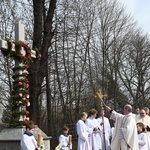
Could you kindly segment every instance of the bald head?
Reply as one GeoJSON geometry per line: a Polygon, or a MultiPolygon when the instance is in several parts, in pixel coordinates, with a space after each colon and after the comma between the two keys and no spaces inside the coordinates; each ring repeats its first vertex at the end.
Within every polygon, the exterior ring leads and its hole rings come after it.
{"type": "Polygon", "coordinates": [[[130,104],[126,104],[124,107],[124,113],[125,115],[132,112],[132,106],[130,104]]]}

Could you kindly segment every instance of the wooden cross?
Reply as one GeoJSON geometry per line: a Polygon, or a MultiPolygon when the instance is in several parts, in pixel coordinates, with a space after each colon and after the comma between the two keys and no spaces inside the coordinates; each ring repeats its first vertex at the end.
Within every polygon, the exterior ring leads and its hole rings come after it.
{"type": "MultiPolygon", "coordinates": [[[[22,114],[22,112],[25,112],[26,114],[26,106],[22,106],[21,103],[26,101],[29,99],[29,94],[27,99],[27,97],[23,95],[28,89],[29,91],[29,87],[24,83],[22,84],[25,84],[25,88],[23,88],[20,86],[19,92],[12,95],[12,100],[15,96],[16,100],[18,98],[22,98],[22,100],[20,101],[16,101],[16,102],[19,107],[15,110],[14,109],[15,114],[19,114],[19,116],[14,117],[14,119],[17,123],[19,120],[19,122],[23,121],[22,122],[27,118],[25,114],[22,114]]],[[[18,42],[20,41],[23,42],[25,41],[25,35],[24,24],[23,24],[19,22],[15,25],[15,41],[18,42]]],[[[4,40],[0,40],[0,48],[2,51],[6,51],[8,48],[8,42],[4,40]]],[[[24,63],[20,61],[20,62],[15,60],[15,66],[16,68],[21,66],[21,67],[25,65],[24,63]]],[[[25,51],[24,47],[21,47],[20,51],[23,57],[24,56],[26,55],[26,51],[25,51]]],[[[36,52],[35,50],[31,50],[31,56],[32,58],[36,58],[36,52]]],[[[11,51],[14,51],[14,53],[16,49],[15,48],[15,43],[13,43],[12,46],[11,51]]],[[[18,71],[14,71],[14,74],[17,75],[20,70],[16,70],[18,71]]],[[[27,68],[26,68],[22,71],[28,73],[27,68]]],[[[18,80],[23,76],[19,77],[15,80],[18,80]]],[[[15,86],[17,85],[13,85],[13,89],[15,86]]],[[[21,82],[20,83],[21,85],[21,82]]]]}

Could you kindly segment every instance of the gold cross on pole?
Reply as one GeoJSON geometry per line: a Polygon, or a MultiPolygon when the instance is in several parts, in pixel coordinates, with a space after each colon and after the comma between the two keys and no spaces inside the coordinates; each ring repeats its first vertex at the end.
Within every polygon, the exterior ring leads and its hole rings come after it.
{"type": "Polygon", "coordinates": [[[98,93],[97,91],[95,95],[98,99],[103,100],[103,96],[104,97],[108,96],[105,94],[104,96],[100,90],[98,93]]]}
{"type": "MultiPolygon", "coordinates": [[[[103,97],[108,95],[103,95],[101,91],[99,91],[95,93],[95,98],[96,96],[99,100],[100,98],[101,106],[101,113],[104,113],[104,107],[102,107],[106,105],[105,104],[103,100],[103,97]]],[[[104,119],[104,115],[102,115],[103,128],[103,132],[104,146],[105,150],[106,150],[106,143],[105,130],[104,119]]]]}
{"type": "Polygon", "coordinates": [[[101,104],[101,109],[104,109],[103,106],[106,106],[103,100],[103,96],[104,97],[108,96],[105,94],[104,96],[101,91],[102,90],[99,91],[95,93],[95,97],[96,97],[100,100],[101,104]]]}

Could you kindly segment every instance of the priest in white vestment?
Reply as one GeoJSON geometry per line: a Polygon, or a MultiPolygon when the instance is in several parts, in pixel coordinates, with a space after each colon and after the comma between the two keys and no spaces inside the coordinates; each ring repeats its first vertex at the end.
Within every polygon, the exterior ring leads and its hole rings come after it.
{"type": "Polygon", "coordinates": [[[128,104],[124,106],[124,115],[118,113],[110,108],[111,107],[106,106],[106,109],[110,111],[110,119],[114,120],[115,122],[115,127],[114,132],[112,138],[111,149],[114,150],[139,150],[138,143],[138,137],[136,124],[134,115],[132,113],[132,106],[128,104]]]}
{"type": "Polygon", "coordinates": [[[78,139],[78,149],[76,150],[91,150],[89,148],[88,137],[90,137],[90,135],[88,131],[88,127],[86,125],[84,121],[87,119],[87,113],[86,112],[82,112],[80,115],[80,119],[78,121],[76,125],[77,129],[78,139]]]}
{"type": "Polygon", "coordinates": [[[105,113],[104,110],[102,110],[100,115],[101,116],[97,118],[99,126],[99,128],[102,128],[101,136],[102,140],[102,150],[110,150],[110,139],[112,135],[112,132],[110,124],[108,118],[104,117],[105,113]]]}
{"type": "Polygon", "coordinates": [[[102,132],[98,125],[98,122],[96,118],[95,120],[97,113],[98,112],[94,109],[91,109],[89,113],[89,117],[88,118],[85,122],[85,123],[88,127],[88,130],[91,136],[88,138],[90,150],[102,150],[101,136],[100,132],[102,132]]]}

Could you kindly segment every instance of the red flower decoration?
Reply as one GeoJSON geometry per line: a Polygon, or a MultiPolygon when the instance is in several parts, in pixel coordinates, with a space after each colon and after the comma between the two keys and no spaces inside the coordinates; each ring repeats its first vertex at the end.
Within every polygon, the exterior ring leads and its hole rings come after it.
{"type": "Polygon", "coordinates": [[[20,85],[24,85],[23,84],[22,82],[18,82],[19,87],[20,85]]]}
{"type": "Polygon", "coordinates": [[[30,93],[29,92],[29,90],[25,90],[26,94],[30,93]]]}
{"type": "Polygon", "coordinates": [[[14,43],[12,42],[10,42],[11,47],[14,43]]]}
{"type": "Polygon", "coordinates": [[[29,88],[29,84],[26,84],[26,88],[29,88]]]}
{"type": "Polygon", "coordinates": [[[23,81],[27,83],[30,81],[27,79],[27,78],[23,81]]]}
{"type": "Polygon", "coordinates": [[[26,111],[25,114],[27,117],[29,115],[29,111],[26,111]]]}
{"type": "Polygon", "coordinates": [[[27,59],[30,60],[31,60],[31,56],[27,56],[27,59]]]}
{"type": "Polygon", "coordinates": [[[25,65],[25,68],[28,69],[29,67],[29,65],[25,65]]]}
{"type": "Polygon", "coordinates": [[[38,58],[41,58],[42,56],[42,54],[38,54],[38,58]]]}
{"type": "Polygon", "coordinates": [[[30,100],[26,98],[25,102],[28,103],[29,101],[30,100]]]}

